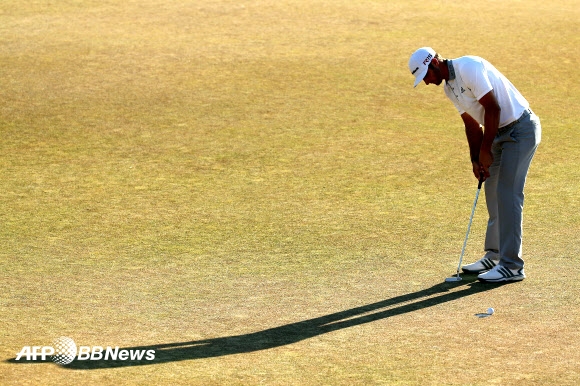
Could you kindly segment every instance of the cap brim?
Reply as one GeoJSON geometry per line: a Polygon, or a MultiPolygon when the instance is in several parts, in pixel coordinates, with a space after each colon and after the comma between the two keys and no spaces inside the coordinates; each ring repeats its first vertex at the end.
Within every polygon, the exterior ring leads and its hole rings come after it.
{"type": "Polygon", "coordinates": [[[423,69],[417,73],[415,78],[414,87],[415,87],[423,80],[427,73],[428,69],[428,67],[424,67],[424,69],[423,69]]]}

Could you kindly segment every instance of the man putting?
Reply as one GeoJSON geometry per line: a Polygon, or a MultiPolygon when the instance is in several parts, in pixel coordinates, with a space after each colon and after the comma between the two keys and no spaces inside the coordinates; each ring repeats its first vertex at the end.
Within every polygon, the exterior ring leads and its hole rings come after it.
{"type": "Polygon", "coordinates": [[[465,56],[451,60],[443,58],[430,47],[423,47],[412,53],[409,62],[409,69],[415,77],[414,87],[422,81],[439,86],[445,80],[444,93],[454,104],[464,122],[474,175],[478,180],[481,175],[485,182],[486,203],[489,215],[484,248],[487,253],[479,260],[461,268],[466,273],[478,274],[478,280],[485,282],[498,282],[519,281],[525,278],[522,250],[522,217],[526,176],[533,157],[541,139],[541,127],[539,118],[532,112],[527,101],[507,78],[485,59],[475,56],[465,56]]]}

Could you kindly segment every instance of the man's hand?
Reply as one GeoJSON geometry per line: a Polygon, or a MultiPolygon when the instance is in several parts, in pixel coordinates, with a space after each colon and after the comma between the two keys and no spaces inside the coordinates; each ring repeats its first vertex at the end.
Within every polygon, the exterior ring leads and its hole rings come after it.
{"type": "MultiPolygon", "coordinates": [[[[483,150],[480,150],[478,166],[479,166],[479,172],[483,176],[484,180],[488,178],[490,176],[489,169],[489,168],[493,162],[493,156],[490,150],[486,150],[482,149],[483,150]]],[[[479,176],[477,173],[476,176],[479,180],[479,176]]],[[[475,174],[475,170],[474,168],[474,172],[475,174]]]]}
{"type": "Polygon", "coordinates": [[[475,161],[472,161],[473,173],[475,177],[479,180],[481,175],[483,175],[481,169],[479,162],[475,161]]]}

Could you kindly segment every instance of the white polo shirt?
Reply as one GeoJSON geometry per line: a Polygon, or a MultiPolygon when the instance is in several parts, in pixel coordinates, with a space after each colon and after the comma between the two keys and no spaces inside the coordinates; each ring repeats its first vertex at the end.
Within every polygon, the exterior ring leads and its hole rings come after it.
{"type": "Polygon", "coordinates": [[[446,95],[453,103],[460,114],[466,112],[480,124],[484,125],[484,108],[478,101],[492,89],[501,109],[499,124],[500,128],[509,124],[518,119],[529,106],[528,102],[507,78],[502,74],[490,63],[481,57],[473,56],[466,56],[451,60],[448,60],[449,78],[444,88],[446,95]]]}

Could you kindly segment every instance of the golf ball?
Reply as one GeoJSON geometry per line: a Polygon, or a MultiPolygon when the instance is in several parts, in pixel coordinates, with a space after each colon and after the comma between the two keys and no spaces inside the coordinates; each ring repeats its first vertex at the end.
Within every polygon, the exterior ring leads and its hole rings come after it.
{"type": "Polygon", "coordinates": [[[494,309],[492,308],[488,308],[487,310],[487,314],[491,315],[494,314],[494,309]]]}

